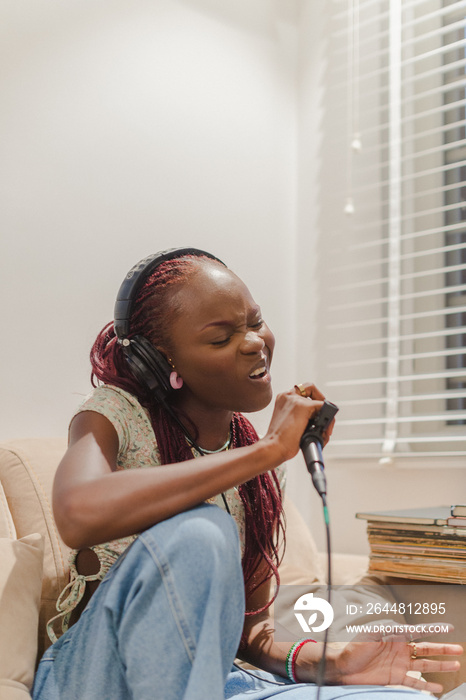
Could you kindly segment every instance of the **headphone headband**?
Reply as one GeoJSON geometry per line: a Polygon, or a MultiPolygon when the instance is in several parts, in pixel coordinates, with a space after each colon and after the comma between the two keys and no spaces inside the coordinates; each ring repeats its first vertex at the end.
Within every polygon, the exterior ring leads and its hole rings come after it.
{"type": "Polygon", "coordinates": [[[219,258],[205,251],[194,248],[173,248],[156,253],[145,258],[134,265],[129,271],[120,287],[115,304],[114,315],[114,327],[117,338],[121,341],[129,335],[130,327],[130,318],[135,298],[145,281],[156,268],[165,261],[189,255],[199,256],[204,256],[224,264],[219,258]]]}

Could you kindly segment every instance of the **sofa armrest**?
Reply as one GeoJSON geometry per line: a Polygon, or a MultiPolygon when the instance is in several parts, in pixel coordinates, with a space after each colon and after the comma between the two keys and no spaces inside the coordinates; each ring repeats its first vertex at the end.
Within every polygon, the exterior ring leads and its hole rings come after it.
{"type": "Polygon", "coordinates": [[[43,538],[38,532],[19,539],[4,537],[0,539],[0,559],[2,563],[0,570],[0,696],[4,700],[27,700],[30,696],[29,691],[32,687],[38,644],[38,626],[43,563],[43,538]]]}
{"type": "Polygon", "coordinates": [[[10,536],[21,538],[37,533],[42,536],[44,547],[43,572],[39,631],[39,656],[50,643],[45,631],[45,623],[55,614],[57,597],[68,582],[68,549],[63,542],[56,528],[52,512],[51,495],[54,476],[58,465],[66,449],[66,438],[27,438],[0,443],[0,483],[3,488],[2,502],[6,501],[10,520],[0,519],[6,523],[2,528],[11,530],[10,536]]]}

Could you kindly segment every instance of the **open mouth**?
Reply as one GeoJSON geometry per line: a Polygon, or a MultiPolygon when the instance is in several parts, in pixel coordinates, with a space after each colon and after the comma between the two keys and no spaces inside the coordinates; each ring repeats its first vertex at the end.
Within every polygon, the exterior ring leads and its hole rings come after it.
{"type": "Polygon", "coordinates": [[[259,379],[265,377],[267,374],[267,369],[265,365],[262,365],[264,366],[259,367],[249,374],[249,378],[255,380],[255,379],[259,379]]]}

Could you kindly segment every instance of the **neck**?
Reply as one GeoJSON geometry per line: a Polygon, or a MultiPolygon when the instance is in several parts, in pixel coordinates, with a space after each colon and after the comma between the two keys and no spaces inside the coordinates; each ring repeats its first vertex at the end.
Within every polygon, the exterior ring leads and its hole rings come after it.
{"type": "Polygon", "coordinates": [[[189,427],[189,422],[183,420],[183,414],[187,416],[197,428],[197,443],[201,449],[203,448],[211,451],[218,450],[224,446],[228,439],[230,434],[230,429],[233,411],[211,410],[204,410],[198,407],[194,410],[185,405],[178,405],[182,412],[180,416],[182,421],[186,426],[187,431],[190,435],[193,429],[189,427]]]}
{"type": "Polygon", "coordinates": [[[223,445],[216,449],[208,449],[204,447],[200,447],[198,444],[197,446],[203,454],[216,454],[227,450],[230,449],[231,441],[232,440],[231,429],[230,430],[227,439],[223,445]]]}

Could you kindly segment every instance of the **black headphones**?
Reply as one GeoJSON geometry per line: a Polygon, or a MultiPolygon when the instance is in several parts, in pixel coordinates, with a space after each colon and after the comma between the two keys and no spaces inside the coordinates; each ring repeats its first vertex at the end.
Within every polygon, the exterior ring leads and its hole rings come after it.
{"type": "Polygon", "coordinates": [[[116,335],[133,375],[144,389],[148,390],[160,402],[165,404],[168,396],[173,390],[170,385],[169,379],[172,368],[161,352],[157,350],[149,340],[143,336],[137,335],[130,339],[126,336],[130,333],[130,319],[136,297],[147,278],[163,262],[188,255],[199,256],[205,256],[224,265],[222,261],[208,252],[194,248],[172,248],[146,257],[131,268],[120,287],[115,304],[114,317],[114,327],[116,335]]]}

